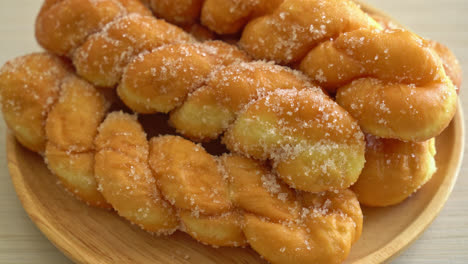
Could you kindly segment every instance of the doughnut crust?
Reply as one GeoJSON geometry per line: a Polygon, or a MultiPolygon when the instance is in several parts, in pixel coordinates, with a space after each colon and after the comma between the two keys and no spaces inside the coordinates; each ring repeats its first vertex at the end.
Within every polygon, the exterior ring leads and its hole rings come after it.
{"type": "Polygon", "coordinates": [[[358,180],[352,187],[361,203],[368,206],[378,206],[380,207],[394,205],[400,203],[416,191],[428,181],[429,181],[436,170],[436,166],[434,157],[436,153],[435,144],[435,139],[431,139],[427,141],[418,143],[401,141],[392,139],[379,139],[367,134],[366,157],[366,164],[358,180]]]}
{"type": "Polygon", "coordinates": [[[19,57],[8,62],[0,69],[0,94],[2,110],[4,119],[9,128],[14,132],[16,138],[22,145],[35,152],[43,153],[45,149],[46,139],[44,125],[49,111],[54,103],[59,98],[61,80],[70,73],[68,65],[63,61],[57,57],[46,53],[34,53],[23,57],[19,57]]]}
{"type": "Polygon", "coordinates": [[[356,181],[364,165],[364,137],[355,120],[343,109],[317,89],[295,90],[296,89],[286,90],[278,89],[248,106],[224,135],[223,141],[229,150],[262,160],[271,160],[273,166],[280,178],[294,188],[306,191],[315,192],[346,189],[356,181]]]}

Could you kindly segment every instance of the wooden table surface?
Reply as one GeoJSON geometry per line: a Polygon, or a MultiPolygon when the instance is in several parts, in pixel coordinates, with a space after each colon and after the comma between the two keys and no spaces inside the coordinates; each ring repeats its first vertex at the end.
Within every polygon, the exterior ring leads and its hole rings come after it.
{"type": "MultiPolygon", "coordinates": [[[[0,263],[45,263],[50,264],[71,262],[46,239],[29,219],[16,196],[7,168],[5,145],[5,138],[6,128],[4,122],[0,121],[0,263]]],[[[406,25],[422,36],[434,39],[446,44],[455,52],[465,70],[464,80],[468,80],[468,0],[366,0],[371,4],[384,10],[402,23],[406,25]]],[[[450,198],[439,216],[425,233],[410,248],[394,261],[394,263],[468,263],[468,176],[468,159],[465,159],[456,185],[450,198]]],[[[40,50],[34,39],[34,21],[42,0],[0,0],[0,65],[4,64],[8,59],[31,52],[40,50]]],[[[468,85],[464,84],[461,94],[461,101],[468,112],[468,91],[464,91],[468,85]]],[[[468,119],[468,113],[464,114],[468,119]]]]}

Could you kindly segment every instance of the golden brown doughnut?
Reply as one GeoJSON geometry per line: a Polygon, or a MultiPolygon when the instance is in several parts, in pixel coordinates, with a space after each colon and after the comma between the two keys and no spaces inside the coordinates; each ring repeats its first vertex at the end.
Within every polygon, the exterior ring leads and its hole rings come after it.
{"type": "Polygon", "coordinates": [[[162,137],[153,138],[150,143],[151,147],[149,162],[152,170],[157,180],[157,185],[166,199],[177,208],[190,210],[195,214],[221,214],[228,211],[231,207],[227,186],[223,180],[223,176],[219,170],[215,158],[206,152],[201,146],[177,136],[160,136],[162,137]]]}
{"type": "Polygon", "coordinates": [[[387,31],[383,32],[363,29],[343,34],[332,42],[326,42],[313,49],[302,62],[300,68],[310,76],[315,76],[318,82],[331,90],[338,87],[336,98],[337,102],[359,121],[360,125],[365,132],[385,138],[397,138],[402,140],[423,141],[440,134],[447,126],[455,113],[457,105],[457,97],[455,89],[452,83],[445,73],[439,58],[428,45],[412,33],[402,30],[387,31]]]}
{"type": "Polygon", "coordinates": [[[435,144],[435,139],[417,143],[411,142],[405,142],[393,139],[380,139],[367,134],[366,155],[366,163],[358,181],[354,184],[352,188],[356,193],[360,203],[370,206],[387,206],[400,203],[416,191],[430,179],[436,170],[436,166],[434,157],[436,153],[435,144]]]}

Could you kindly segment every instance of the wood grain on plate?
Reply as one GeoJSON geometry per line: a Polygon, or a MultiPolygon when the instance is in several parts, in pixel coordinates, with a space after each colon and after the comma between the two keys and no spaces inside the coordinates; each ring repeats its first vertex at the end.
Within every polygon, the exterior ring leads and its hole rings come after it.
{"type": "MultiPolygon", "coordinates": [[[[252,249],[226,248],[215,249],[200,244],[182,232],[169,236],[155,237],[132,225],[112,212],[89,207],[73,198],[56,183],[56,179],[48,170],[41,157],[27,150],[18,144],[12,135],[8,133],[7,144],[8,165],[14,186],[25,209],[31,218],[46,236],[71,259],[80,263],[265,263],[252,249]]],[[[437,139],[437,153],[436,158],[438,169],[432,180],[413,196],[397,206],[385,208],[363,208],[365,217],[363,235],[353,248],[347,262],[352,263],[378,263],[387,261],[399,254],[426,229],[437,215],[446,201],[454,185],[461,162],[464,140],[463,118],[460,106],[457,114],[449,127],[437,139]]]]}

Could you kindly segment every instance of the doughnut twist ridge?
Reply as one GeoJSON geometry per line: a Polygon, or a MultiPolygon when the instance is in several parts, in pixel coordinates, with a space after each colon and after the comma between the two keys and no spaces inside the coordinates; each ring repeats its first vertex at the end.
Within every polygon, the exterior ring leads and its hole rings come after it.
{"type": "MultiPolygon", "coordinates": [[[[110,22],[91,15],[99,11],[90,11],[89,15],[76,18],[75,25],[97,20],[101,28],[72,48],[74,52],[71,57],[79,75],[99,86],[112,86],[118,83],[117,92],[124,103],[138,113],[170,112],[170,123],[182,134],[196,141],[212,140],[224,133],[223,140],[229,150],[261,160],[270,160],[277,174],[291,186],[300,190],[317,192],[346,189],[356,181],[364,164],[364,137],[354,119],[319,89],[310,84],[307,78],[297,72],[265,62],[249,62],[249,58],[234,46],[218,41],[198,43],[180,29],[155,18],[134,13],[117,17],[110,22]]],[[[88,0],[64,0],[48,10],[47,17],[54,20],[60,27],[54,32],[65,31],[61,36],[76,37],[66,24],[72,21],[62,19],[60,14],[76,1],[82,2],[90,10],[101,8],[88,0]]],[[[110,3],[114,0],[100,0],[99,4],[110,3]]],[[[41,16],[37,20],[40,25],[44,20],[41,16]]]]}
{"type": "MultiPolygon", "coordinates": [[[[157,136],[148,141],[145,133],[135,116],[118,112],[107,113],[111,101],[91,85],[70,72],[67,64],[57,57],[46,53],[37,53],[18,58],[6,64],[0,71],[0,89],[4,114],[18,113],[17,123],[8,123],[13,127],[28,126],[24,121],[25,113],[40,113],[31,125],[36,130],[38,122],[45,131],[40,142],[45,142],[45,158],[50,168],[59,178],[66,188],[91,205],[114,209],[123,217],[147,231],[160,234],[169,234],[178,229],[186,232],[200,242],[215,246],[244,246],[248,244],[272,263],[341,263],[347,256],[351,246],[360,236],[362,227],[362,213],[355,195],[349,190],[315,193],[307,193],[294,190],[276,178],[264,163],[229,153],[218,157],[208,154],[201,146],[177,136],[157,136]]],[[[24,129],[18,129],[17,138],[24,129]]]]}

